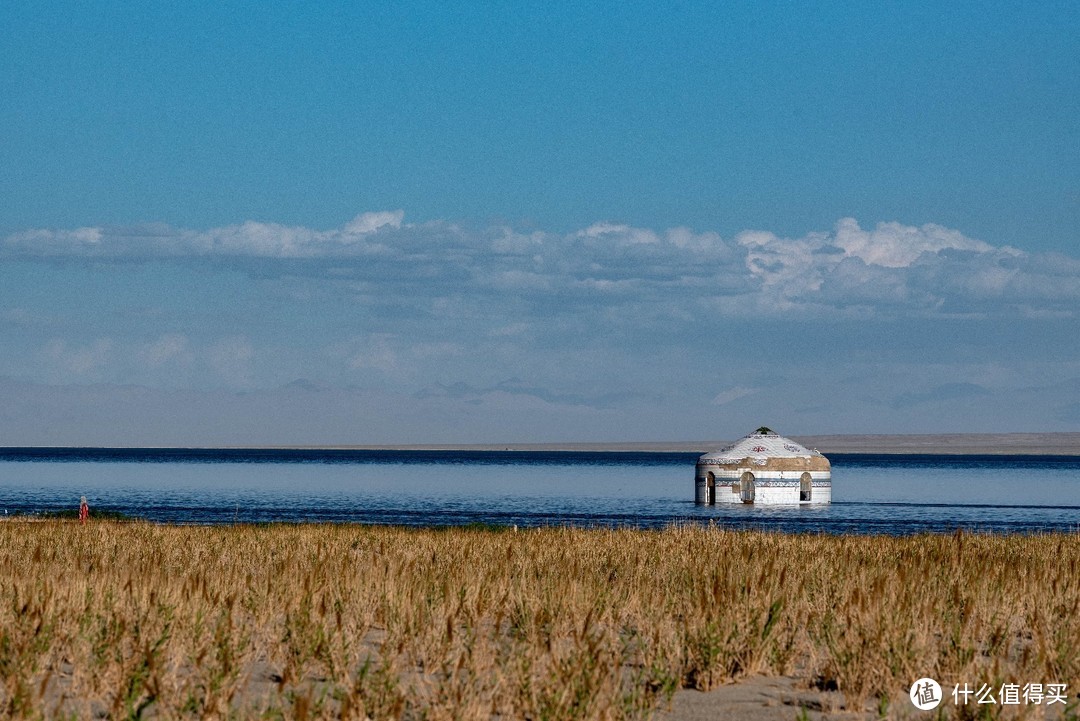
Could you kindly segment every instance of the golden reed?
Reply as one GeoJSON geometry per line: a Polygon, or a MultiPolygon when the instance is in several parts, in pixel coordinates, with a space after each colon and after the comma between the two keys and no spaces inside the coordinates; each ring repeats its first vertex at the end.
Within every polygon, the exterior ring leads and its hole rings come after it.
{"type": "Polygon", "coordinates": [[[753,673],[796,675],[812,685],[839,688],[851,708],[899,709],[913,680],[929,675],[950,689],[953,682],[1080,682],[1080,534],[1005,536],[968,534],[895,537],[796,535],[679,526],[660,531],[549,528],[516,532],[496,529],[414,529],[349,525],[173,526],[138,523],[0,522],[0,715],[12,717],[221,718],[646,719],[681,686],[706,690],[753,673]]]}

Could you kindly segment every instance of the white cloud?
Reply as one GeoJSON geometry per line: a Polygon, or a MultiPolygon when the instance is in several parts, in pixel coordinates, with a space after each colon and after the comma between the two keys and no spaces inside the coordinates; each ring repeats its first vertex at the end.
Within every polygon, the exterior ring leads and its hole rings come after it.
{"type": "Polygon", "coordinates": [[[745,251],[745,267],[750,274],[760,281],[768,300],[776,301],[778,309],[784,310],[799,300],[820,289],[825,273],[836,265],[833,255],[822,256],[819,251],[826,246],[825,237],[813,234],[800,239],[784,239],[765,231],[745,231],[737,237],[737,242],[745,251]]]}
{"type": "Polygon", "coordinates": [[[347,234],[368,234],[387,226],[397,229],[401,227],[404,216],[404,210],[367,212],[357,216],[345,226],[343,230],[347,234]]]}
{"type": "Polygon", "coordinates": [[[0,257],[37,258],[90,257],[108,259],[128,259],[194,257],[250,257],[287,259],[349,256],[377,252],[379,245],[367,245],[367,238],[384,229],[397,230],[402,228],[403,210],[366,213],[359,215],[342,228],[323,231],[303,227],[253,221],[201,231],[178,229],[156,224],[147,226],[83,228],[72,230],[34,229],[12,234],[0,242],[0,257]]]}
{"type": "Polygon", "coordinates": [[[691,229],[684,227],[678,227],[667,230],[666,240],[677,248],[690,251],[704,252],[719,248],[725,248],[723,241],[718,234],[714,232],[696,233],[691,229]]]}
{"type": "MultiPolygon", "coordinates": [[[[351,298],[387,316],[491,317],[490,330],[523,321],[578,317],[583,327],[603,317],[607,327],[631,327],[637,322],[710,323],[726,317],[771,316],[808,317],[840,313],[854,318],[886,314],[944,315],[1002,313],[1020,316],[1074,314],[1080,297],[1080,260],[1068,257],[1025,253],[1006,246],[997,247],[933,223],[914,227],[887,221],[865,230],[852,218],[840,219],[832,230],[787,239],[766,230],[747,230],[727,242],[715,233],[679,227],[662,231],[603,221],[564,235],[539,231],[520,233],[503,226],[472,231],[444,221],[405,224],[403,210],[362,213],[338,229],[321,230],[253,221],[199,232],[155,226],[24,231],[0,240],[0,259],[182,260],[229,266],[263,277],[317,278],[321,292],[334,283],[351,298]]],[[[312,297],[299,285],[294,286],[296,298],[312,297]]]]}
{"type": "Polygon", "coordinates": [[[289,227],[276,224],[248,221],[240,225],[217,229],[198,237],[199,245],[205,246],[212,254],[237,255],[252,255],[268,257],[302,257],[316,252],[316,246],[325,239],[326,234],[300,227],[289,227]]]}
{"type": "Polygon", "coordinates": [[[594,239],[601,239],[623,245],[654,244],[660,241],[657,234],[650,230],[632,227],[627,225],[608,223],[596,223],[577,233],[578,237],[594,239]]]}
{"type": "Polygon", "coordinates": [[[909,266],[925,253],[938,253],[944,250],[964,250],[979,253],[993,252],[995,248],[986,243],[968,238],[958,231],[933,224],[928,224],[918,227],[907,226],[894,222],[881,222],[871,231],[862,230],[854,218],[844,218],[837,223],[832,243],[843,249],[848,257],[857,257],[869,264],[895,268],[909,266]]]}
{"type": "Polygon", "coordinates": [[[501,228],[499,233],[490,244],[493,252],[506,255],[530,255],[536,253],[544,243],[544,233],[535,232],[527,235],[518,233],[509,228],[501,228]]]}
{"type": "Polygon", "coordinates": [[[67,230],[34,229],[14,234],[8,237],[6,244],[13,247],[22,246],[32,248],[43,255],[65,254],[77,249],[93,250],[99,247],[105,234],[101,228],[83,227],[67,230]]]}

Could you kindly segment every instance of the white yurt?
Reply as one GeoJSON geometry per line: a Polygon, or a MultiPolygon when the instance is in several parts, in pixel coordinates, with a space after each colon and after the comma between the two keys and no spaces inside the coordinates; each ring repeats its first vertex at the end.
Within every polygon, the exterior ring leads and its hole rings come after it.
{"type": "Polygon", "coordinates": [[[831,467],[829,461],[819,451],[809,449],[766,428],[762,427],[722,450],[702,455],[696,464],[696,502],[710,505],[718,503],[779,504],[827,504],[831,502],[831,467]]]}

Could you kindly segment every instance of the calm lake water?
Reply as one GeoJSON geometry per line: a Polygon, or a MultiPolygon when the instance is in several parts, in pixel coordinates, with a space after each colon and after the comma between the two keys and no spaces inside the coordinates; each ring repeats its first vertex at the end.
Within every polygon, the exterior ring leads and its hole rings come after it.
{"type": "Polygon", "coordinates": [[[77,509],[80,495],[86,495],[92,509],[108,509],[157,522],[203,523],[324,521],[417,525],[489,524],[661,527],[674,523],[716,523],[724,526],[801,532],[906,534],[926,531],[949,532],[959,528],[999,532],[1080,531],[1080,457],[990,456],[890,456],[829,454],[833,465],[833,504],[822,507],[697,506],[693,503],[695,453],[463,452],[433,451],[197,451],[34,449],[0,449],[0,515],[77,509]]]}

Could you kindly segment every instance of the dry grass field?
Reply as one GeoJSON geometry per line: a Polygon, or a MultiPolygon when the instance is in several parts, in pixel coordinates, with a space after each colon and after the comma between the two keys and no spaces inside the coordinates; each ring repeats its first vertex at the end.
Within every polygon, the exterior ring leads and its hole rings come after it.
{"type": "MultiPolygon", "coordinates": [[[[1080,535],[1003,536],[977,535],[890,537],[801,536],[679,527],[662,531],[417,529],[339,525],[180,527],[140,523],[0,522],[0,715],[14,717],[206,718],[645,719],[680,687],[709,689],[750,674],[795,675],[810,685],[839,688],[849,707],[902,715],[911,710],[906,690],[921,675],[951,683],[1062,682],[1075,694],[1080,675],[1080,535]]],[[[1033,713],[1031,707],[979,710],[1033,713]]]]}

